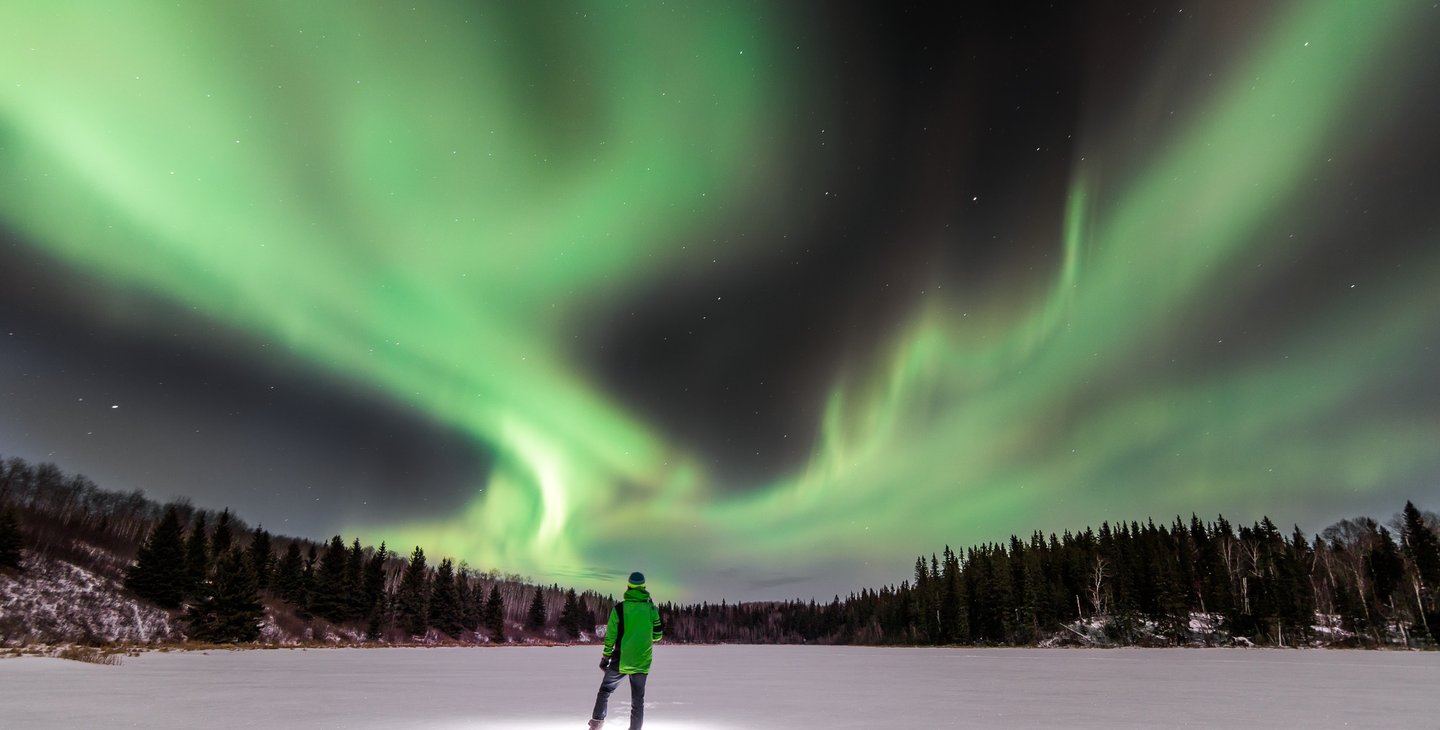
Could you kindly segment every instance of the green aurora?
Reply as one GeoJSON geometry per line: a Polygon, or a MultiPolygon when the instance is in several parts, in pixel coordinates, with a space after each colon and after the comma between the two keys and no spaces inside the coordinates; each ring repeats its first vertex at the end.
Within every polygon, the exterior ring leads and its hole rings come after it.
{"type": "MultiPolygon", "coordinates": [[[[786,17],[760,22],[739,3],[695,3],[673,10],[498,3],[479,15],[454,9],[320,3],[33,3],[0,11],[0,215],[26,241],[67,266],[166,298],[463,431],[496,456],[464,510],[419,521],[372,517],[345,532],[492,567],[595,587],[641,560],[664,595],[699,597],[706,577],[758,564],[769,577],[845,573],[856,586],[894,579],[916,552],[1024,531],[1222,506],[1295,513],[1284,505],[1355,504],[1360,495],[1432,496],[1440,469],[1440,420],[1423,399],[1406,404],[1386,384],[1431,382],[1416,351],[1440,330],[1440,253],[1433,216],[1419,254],[1380,287],[1344,290],[1245,357],[1200,356],[1175,336],[1191,312],[1222,311],[1258,297],[1327,224],[1314,181],[1364,155],[1365,141],[1396,124],[1404,95],[1379,80],[1400,75],[1429,42],[1417,32],[1420,3],[1298,2],[1253,33],[1207,87],[1186,87],[1181,125],[1138,142],[1117,123],[1083,127],[1062,230],[1018,230],[1058,263],[980,292],[935,281],[881,349],[843,365],[819,421],[812,458],[795,472],[759,485],[719,484],[694,444],[679,444],[602,386],[570,349],[591,308],[665,277],[685,241],[733,264],[768,259],[760,236],[722,242],[704,233],[744,210],[766,220],[789,175],[778,131],[793,128],[786,101],[807,94],[806,69],[769,31],[786,17]],[[541,65],[525,61],[530,47],[557,49],[541,65]]],[[[1140,118],[1153,101],[1137,90],[1130,113],[1140,118]]],[[[1170,82],[1157,62],[1152,90],[1170,82]]]]}

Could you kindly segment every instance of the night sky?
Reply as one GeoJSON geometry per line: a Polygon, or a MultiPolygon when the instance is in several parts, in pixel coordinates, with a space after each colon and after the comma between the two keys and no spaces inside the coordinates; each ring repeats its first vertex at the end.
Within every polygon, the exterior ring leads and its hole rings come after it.
{"type": "Polygon", "coordinates": [[[1299,2],[853,3],[809,2],[23,3],[0,8],[0,455],[52,462],[108,487],[231,510],[273,532],[322,539],[337,534],[608,593],[629,570],[644,569],[661,599],[821,598],[904,579],[918,553],[1112,520],[1270,516],[1312,532],[1340,518],[1440,503],[1440,9],[1433,1],[1305,0],[1299,2]]]}

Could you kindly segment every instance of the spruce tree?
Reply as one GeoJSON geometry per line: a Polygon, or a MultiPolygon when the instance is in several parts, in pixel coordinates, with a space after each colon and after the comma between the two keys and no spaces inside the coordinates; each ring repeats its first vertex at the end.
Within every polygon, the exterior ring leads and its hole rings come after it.
{"type": "Polygon", "coordinates": [[[139,550],[136,561],[127,572],[125,586],[137,595],[165,609],[178,608],[183,598],[187,579],[180,521],[176,507],[171,505],[139,550]]]}
{"type": "Polygon", "coordinates": [[[1282,552],[1282,559],[1277,566],[1278,579],[1282,587],[1284,599],[1281,604],[1280,617],[1291,629],[1297,643],[1308,639],[1312,633],[1316,609],[1314,586],[1311,579],[1311,568],[1315,560],[1308,541],[1299,527],[1295,524],[1291,539],[1282,552]]]}
{"type": "Polygon", "coordinates": [[[544,629],[547,623],[548,619],[542,588],[537,587],[527,615],[526,627],[533,631],[540,631],[544,629]]]}
{"type": "Polygon", "coordinates": [[[472,590],[470,570],[462,564],[455,576],[455,585],[458,603],[460,607],[460,622],[462,629],[472,631],[477,629],[479,621],[479,604],[472,590]]]}
{"type": "Polygon", "coordinates": [[[359,539],[355,537],[348,552],[345,573],[345,578],[343,582],[346,605],[345,611],[348,619],[356,620],[366,617],[369,608],[364,589],[364,554],[359,539]]]}
{"type": "Polygon", "coordinates": [[[385,564],[393,556],[388,550],[386,543],[382,542],[380,546],[374,550],[364,566],[361,581],[361,592],[363,596],[367,614],[385,591],[386,581],[385,564]]]}
{"type": "Polygon", "coordinates": [[[387,605],[385,590],[385,563],[390,556],[386,545],[383,541],[381,546],[372,554],[365,567],[362,585],[362,590],[367,608],[367,636],[373,640],[380,638],[386,625],[387,605]]]}
{"type": "Polygon", "coordinates": [[[914,608],[915,614],[912,618],[914,628],[923,643],[930,643],[931,637],[931,620],[933,613],[931,602],[930,578],[923,556],[917,556],[914,568],[915,581],[913,587],[914,608]]]}
{"type": "Polygon", "coordinates": [[[218,557],[211,579],[207,582],[204,594],[187,614],[191,639],[219,643],[233,643],[252,642],[259,638],[259,631],[264,615],[252,561],[237,547],[218,557]]]}
{"type": "Polygon", "coordinates": [[[582,633],[588,631],[593,632],[597,624],[595,614],[590,608],[587,600],[585,596],[581,595],[578,599],[577,623],[582,633]]]}
{"type": "Polygon", "coordinates": [[[297,604],[297,617],[309,620],[314,614],[311,607],[314,600],[316,583],[316,574],[318,562],[316,545],[312,543],[308,546],[307,555],[301,575],[300,588],[300,599],[297,604]]]}
{"type": "Polygon", "coordinates": [[[270,533],[257,526],[252,534],[252,540],[247,551],[258,586],[262,591],[268,588],[271,580],[274,563],[274,557],[272,553],[270,533]]]}
{"type": "Polygon", "coordinates": [[[0,568],[19,569],[21,560],[21,534],[18,520],[13,510],[6,509],[0,516],[0,568]]]}
{"type": "Polygon", "coordinates": [[[1429,528],[1420,511],[1408,500],[1402,514],[1404,550],[1414,568],[1414,573],[1417,580],[1415,587],[1415,597],[1418,604],[1420,627],[1424,629],[1433,637],[1440,631],[1440,538],[1429,528]]]}
{"type": "Polygon", "coordinates": [[[560,627],[564,631],[567,638],[573,640],[579,638],[581,622],[579,601],[575,592],[572,588],[566,591],[565,600],[559,622],[560,627]]]}
{"type": "Polygon", "coordinates": [[[195,522],[185,543],[186,579],[185,593],[189,596],[196,596],[208,574],[209,564],[208,537],[204,511],[197,511],[195,522]]]}
{"type": "Polygon", "coordinates": [[[964,634],[969,633],[963,630],[961,615],[960,570],[958,558],[947,544],[943,552],[940,598],[940,628],[943,643],[955,643],[963,640],[964,634]]]}
{"type": "Polygon", "coordinates": [[[1408,500],[1402,513],[1403,537],[1405,552],[1415,567],[1424,588],[1433,591],[1440,589],[1440,539],[1427,525],[1421,512],[1408,500]]]}
{"type": "Polygon", "coordinates": [[[219,516],[210,540],[210,555],[217,559],[231,549],[233,540],[230,512],[226,507],[219,516]]]}
{"type": "Polygon", "coordinates": [[[346,567],[349,559],[349,555],[341,537],[337,535],[332,538],[315,574],[315,582],[310,609],[316,615],[335,624],[348,619],[349,605],[346,589],[346,567]]]}
{"type": "Polygon", "coordinates": [[[1400,585],[1403,578],[1404,564],[1391,534],[1385,527],[1378,527],[1378,542],[1368,557],[1368,569],[1376,602],[1382,608],[1388,606],[1392,595],[1400,585]]]}
{"type": "Polygon", "coordinates": [[[413,552],[395,596],[395,606],[396,618],[403,630],[412,635],[424,635],[429,629],[429,613],[428,600],[430,591],[425,557],[422,549],[418,545],[413,552]]]}
{"type": "Polygon", "coordinates": [[[272,583],[273,590],[281,599],[292,605],[298,606],[303,603],[304,594],[303,585],[304,562],[301,553],[299,542],[292,540],[288,546],[284,555],[276,566],[272,583]]]}
{"type": "Polygon", "coordinates": [[[505,610],[504,603],[499,591],[498,584],[493,584],[485,605],[483,620],[493,642],[498,643],[503,643],[507,641],[505,634],[505,610]]]}
{"type": "Polygon", "coordinates": [[[458,638],[463,629],[463,612],[455,582],[454,568],[451,559],[445,558],[437,570],[432,585],[430,600],[430,624],[452,638],[458,638]]]}

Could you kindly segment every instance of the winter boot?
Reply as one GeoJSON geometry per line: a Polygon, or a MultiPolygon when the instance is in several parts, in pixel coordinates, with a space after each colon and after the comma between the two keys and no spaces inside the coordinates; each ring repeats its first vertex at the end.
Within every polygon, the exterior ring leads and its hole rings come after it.
{"type": "Polygon", "coordinates": [[[602,730],[605,720],[601,720],[591,719],[588,726],[588,730],[602,730]]]}

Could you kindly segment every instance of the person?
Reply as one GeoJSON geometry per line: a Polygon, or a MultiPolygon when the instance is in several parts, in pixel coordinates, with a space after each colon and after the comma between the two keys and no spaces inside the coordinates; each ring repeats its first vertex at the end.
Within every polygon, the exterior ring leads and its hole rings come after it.
{"type": "Polygon", "coordinates": [[[629,577],[623,599],[613,607],[608,620],[600,668],[605,671],[589,725],[591,730],[602,728],[606,717],[609,698],[625,677],[629,678],[631,697],[630,730],[640,730],[643,725],[645,685],[651,668],[653,643],[662,640],[663,630],[658,611],[645,585],[645,576],[639,572],[634,572],[629,577]]]}

